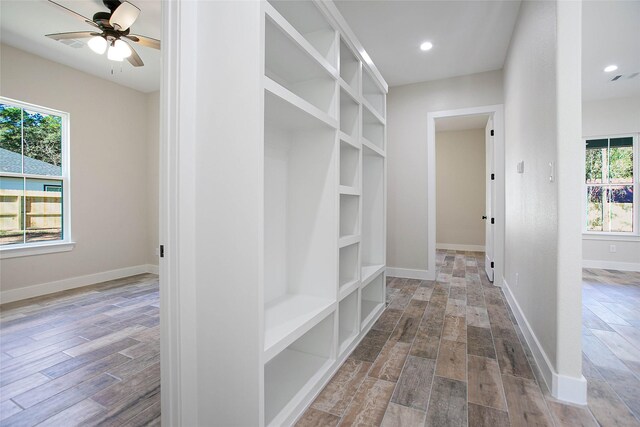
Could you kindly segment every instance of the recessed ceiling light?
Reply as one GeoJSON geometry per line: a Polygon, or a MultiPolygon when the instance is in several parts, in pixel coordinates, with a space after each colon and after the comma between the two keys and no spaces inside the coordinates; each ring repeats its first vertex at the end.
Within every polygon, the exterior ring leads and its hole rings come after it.
{"type": "Polygon", "coordinates": [[[420,45],[420,49],[423,51],[427,51],[431,49],[432,49],[433,45],[431,42],[425,41],[420,45]]]}
{"type": "Polygon", "coordinates": [[[604,68],[604,72],[610,72],[614,71],[618,69],[618,66],[616,65],[610,65],[604,68]]]}

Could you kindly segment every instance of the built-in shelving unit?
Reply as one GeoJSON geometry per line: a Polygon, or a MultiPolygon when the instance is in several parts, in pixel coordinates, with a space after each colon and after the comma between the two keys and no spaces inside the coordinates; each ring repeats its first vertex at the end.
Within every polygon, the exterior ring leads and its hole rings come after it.
{"type": "Polygon", "coordinates": [[[264,3],[264,195],[264,246],[262,250],[263,286],[261,295],[263,310],[262,334],[263,420],[265,426],[291,425],[337,369],[384,309],[385,277],[385,215],[386,85],[375,69],[363,62],[359,42],[350,39],[337,9],[331,2],[270,0],[264,3]]]}

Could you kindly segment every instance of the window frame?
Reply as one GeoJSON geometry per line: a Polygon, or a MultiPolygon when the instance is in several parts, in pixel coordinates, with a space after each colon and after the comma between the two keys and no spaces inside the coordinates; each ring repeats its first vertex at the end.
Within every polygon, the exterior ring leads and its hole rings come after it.
{"type": "MultiPolygon", "coordinates": [[[[613,238],[621,240],[640,240],[640,198],[638,194],[640,187],[640,153],[639,142],[640,133],[624,133],[620,134],[595,135],[582,138],[583,147],[581,160],[582,164],[582,230],[583,238],[597,240],[605,240],[613,238]],[[586,145],[588,140],[601,139],[621,138],[622,137],[631,137],[633,142],[632,150],[633,156],[633,179],[632,183],[633,193],[633,232],[625,232],[593,231],[587,229],[587,200],[586,193],[588,186],[594,186],[594,184],[586,184],[586,145]]],[[[605,184],[601,186],[604,187],[611,184],[605,184]]]]}
{"type": "Polygon", "coordinates": [[[61,145],[61,157],[62,171],[61,176],[50,176],[24,173],[0,172],[0,176],[27,179],[45,179],[58,180],[62,182],[62,240],[35,242],[6,245],[0,245],[0,259],[2,259],[69,251],[74,248],[75,243],[72,239],[71,217],[70,164],[70,113],[5,97],[0,96],[0,103],[17,107],[44,114],[58,116],[62,118],[61,145]]]}

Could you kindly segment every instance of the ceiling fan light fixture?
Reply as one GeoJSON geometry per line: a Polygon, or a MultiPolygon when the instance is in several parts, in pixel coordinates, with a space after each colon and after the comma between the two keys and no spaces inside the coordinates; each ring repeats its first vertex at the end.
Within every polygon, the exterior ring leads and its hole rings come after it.
{"type": "Polygon", "coordinates": [[[89,40],[87,44],[91,50],[100,55],[104,54],[107,48],[108,44],[108,43],[104,37],[100,36],[95,36],[89,40]]]}
{"type": "Polygon", "coordinates": [[[115,40],[109,48],[108,53],[108,59],[115,61],[123,61],[124,59],[129,57],[132,53],[131,49],[126,43],[121,40],[115,40]]]}
{"type": "Polygon", "coordinates": [[[124,57],[120,55],[116,48],[113,47],[115,46],[109,46],[109,48],[107,52],[107,56],[109,60],[120,62],[124,61],[124,57]]]}

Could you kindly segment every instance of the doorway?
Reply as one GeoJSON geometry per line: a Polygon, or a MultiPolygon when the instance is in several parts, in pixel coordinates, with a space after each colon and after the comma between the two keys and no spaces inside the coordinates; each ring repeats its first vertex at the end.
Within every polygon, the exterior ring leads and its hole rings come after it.
{"type": "MultiPolygon", "coordinates": [[[[502,285],[504,266],[504,146],[503,105],[490,106],[428,113],[428,147],[428,272],[432,281],[436,278],[436,248],[481,251],[485,252],[485,270],[488,278],[498,286],[502,285]],[[454,189],[448,194],[438,196],[438,174],[437,133],[451,131],[462,132],[455,135],[444,136],[445,144],[448,138],[452,144],[458,137],[458,144],[466,144],[460,141],[462,133],[476,129],[475,140],[484,142],[484,150],[480,150],[480,159],[475,160],[476,169],[475,178],[470,178],[474,172],[464,169],[453,157],[447,160],[452,163],[445,167],[450,173],[443,173],[441,177],[447,176],[454,181],[453,186],[449,185],[443,187],[459,188],[458,195],[454,189]],[[475,210],[465,211],[466,201],[461,186],[472,186],[470,179],[482,180],[475,194],[475,210]],[[451,221],[458,217],[468,218],[471,214],[480,218],[467,220],[456,229],[452,225],[451,221]],[[476,236],[468,236],[459,243],[450,243],[445,240],[461,238],[465,231],[476,236]],[[447,218],[441,221],[440,233],[438,233],[438,212],[447,218]]],[[[468,154],[460,145],[444,148],[444,153],[449,152],[468,154]]],[[[474,132],[466,132],[468,137],[474,132]]]]}

